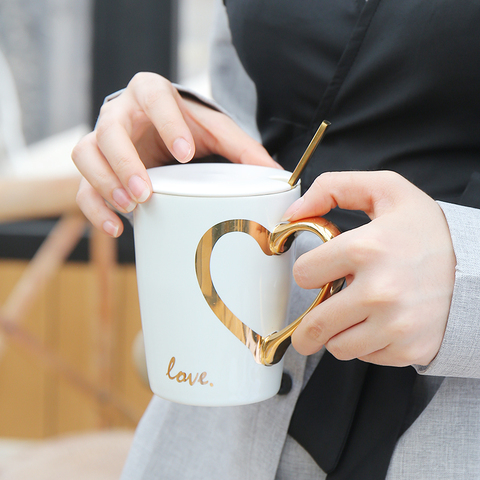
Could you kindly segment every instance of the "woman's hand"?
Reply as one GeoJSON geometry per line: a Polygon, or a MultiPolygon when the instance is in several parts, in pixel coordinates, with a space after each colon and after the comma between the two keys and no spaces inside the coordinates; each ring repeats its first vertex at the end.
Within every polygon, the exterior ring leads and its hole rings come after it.
{"type": "Polygon", "coordinates": [[[291,220],[325,214],[336,206],[344,209],[365,211],[372,220],[366,225],[344,233],[299,258],[294,267],[294,277],[301,288],[318,288],[328,282],[343,277],[347,278],[347,287],[321,304],[306,316],[292,337],[294,348],[303,354],[313,354],[324,345],[337,359],[344,360],[358,358],[367,362],[384,365],[403,366],[414,364],[427,365],[435,358],[443,339],[453,291],[456,261],[448,226],[442,211],[436,202],[401,176],[390,172],[346,172],[322,174],[303,197],[287,210],[285,218],[291,220]]]}
{"type": "Polygon", "coordinates": [[[74,149],[72,157],[83,177],[76,200],[84,214],[96,227],[115,237],[122,233],[123,225],[119,218],[107,205],[105,201],[121,212],[128,213],[151,196],[152,187],[145,168],[176,162],[186,163],[192,159],[214,154],[220,155],[235,163],[257,164],[274,167],[279,167],[262,146],[244,132],[226,115],[195,101],[182,98],[169,81],[154,73],[140,73],[135,76],[122,94],[102,107],[95,131],[83,138],[74,149]]]}

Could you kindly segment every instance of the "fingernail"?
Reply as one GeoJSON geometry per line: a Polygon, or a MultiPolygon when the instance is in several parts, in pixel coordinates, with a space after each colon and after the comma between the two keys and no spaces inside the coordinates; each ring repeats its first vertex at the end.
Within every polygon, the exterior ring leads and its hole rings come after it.
{"type": "Polygon", "coordinates": [[[146,182],[140,177],[136,175],[133,175],[128,182],[128,186],[135,198],[140,204],[146,201],[150,195],[150,191],[148,186],[146,182]]]}
{"type": "Polygon", "coordinates": [[[103,223],[103,230],[109,235],[116,238],[118,235],[119,227],[112,222],[108,220],[103,223]]]}
{"type": "Polygon", "coordinates": [[[180,137],[175,140],[172,147],[176,159],[180,162],[186,162],[189,158],[191,151],[191,146],[185,139],[180,137]]]}
{"type": "Polygon", "coordinates": [[[133,201],[126,191],[122,188],[116,188],[112,193],[112,197],[119,207],[123,208],[127,213],[134,210],[136,206],[136,202],[133,201]]]}
{"type": "Polygon", "coordinates": [[[287,210],[284,214],[281,220],[282,221],[287,221],[291,219],[301,207],[304,201],[304,197],[300,197],[302,198],[297,199],[287,210]]]}

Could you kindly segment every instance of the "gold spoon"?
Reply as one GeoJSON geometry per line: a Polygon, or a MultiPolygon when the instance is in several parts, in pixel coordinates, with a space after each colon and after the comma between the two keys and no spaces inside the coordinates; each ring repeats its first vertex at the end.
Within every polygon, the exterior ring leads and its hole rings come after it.
{"type": "Polygon", "coordinates": [[[319,127],[316,132],[310,143],[306,149],[295,169],[290,178],[288,182],[292,187],[296,185],[302,172],[319,144],[324,135],[327,128],[331,123],[325,120],[324,120],[319,127]]]}

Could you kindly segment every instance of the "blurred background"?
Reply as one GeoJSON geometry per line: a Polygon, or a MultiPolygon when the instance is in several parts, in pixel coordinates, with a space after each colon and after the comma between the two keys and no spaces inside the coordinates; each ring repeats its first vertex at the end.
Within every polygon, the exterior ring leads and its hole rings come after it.
{"type": "Polygon", "coordinates": [[[131,230],[127,225],[125,234],[117,241],[91,229],[74,203],[79,176],[69,156],[77,140],[91,129],[104,96],[124,87],[137,71],[150,70],[209,95],[207,68],[214,0],[0,0],[0,480],[75,478],[103,479],[118,478],[136,425],[151,397],[145,374],[131,230]]]}

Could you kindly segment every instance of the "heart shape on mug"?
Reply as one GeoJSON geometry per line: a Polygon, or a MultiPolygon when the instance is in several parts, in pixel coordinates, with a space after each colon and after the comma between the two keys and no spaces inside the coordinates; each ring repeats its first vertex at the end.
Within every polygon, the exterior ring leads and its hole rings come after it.
{"type": "Polygon", "coordinates": [[[338,229],[332,224],[322,218],[315,218],[286,224],[277,225],[272,232],[255,221],[243,219],[236,219],[224,221],[215,225],[204,234],[198,244],[195,257],[195,265],[197,280],[205,300],[215,315],[252,353],[256,362],[265,365],[271,365],[279,362],[291,342],[291,335],[306,314],[321,302],[340,289],[343,284],[343,279],[326,284],[322,289],[312,304],[302,315],[286,328],[280,332],[274,332],[264,338],[242,322],[226,305],[219,295],[213,283],[210,264],[213,250],[219,239],[228,233],[237,232],[245,233],[255,239],[265,255],[278,255],[288,250],[292,244],[296,233],[303,230],[311,231],[321,237],[324,242],[329,240],[339,233],[338,229]]]}
{"type": "Polygon", "coordinates": [[[246,233],[256,240],[265,255],[271,256],[273,253],[270,249],[269,244],[270,232],[264,227],[258,223],[250,220],[237,219],[221,222],[215,225],[204,234],[197,247],[195,259],[195,264],[197,279],[202,292],[209,306],[220,321],[245,345],[255,354],[258,350],[258,342],[262,337],[256,332],[241,321],[225,304],[219,295],[212,281],[210,264],[213,250],[218,240],[227,233],[238,232],[246,233]]]}
{"type": "MultiPolygon", "coordinates": [[[[238,232],[234,232],[219,238],[213,250],[210,262],[210,266],[212,281],[219,296],[233,314],[249,327],[262,336],[284,327],[288,310],[291,287],[293,282],[291,273],[293,262],[293,248],[283,256],[265,254],[254,239],[249,235],[238,232]]],[[[222,324],[223,335],[231,336],[222,324]]],[[[211,317],[214,322],[217,318],[211,317]]],[[[203,305],[209,310],[207,304],[203,305]]]]}

